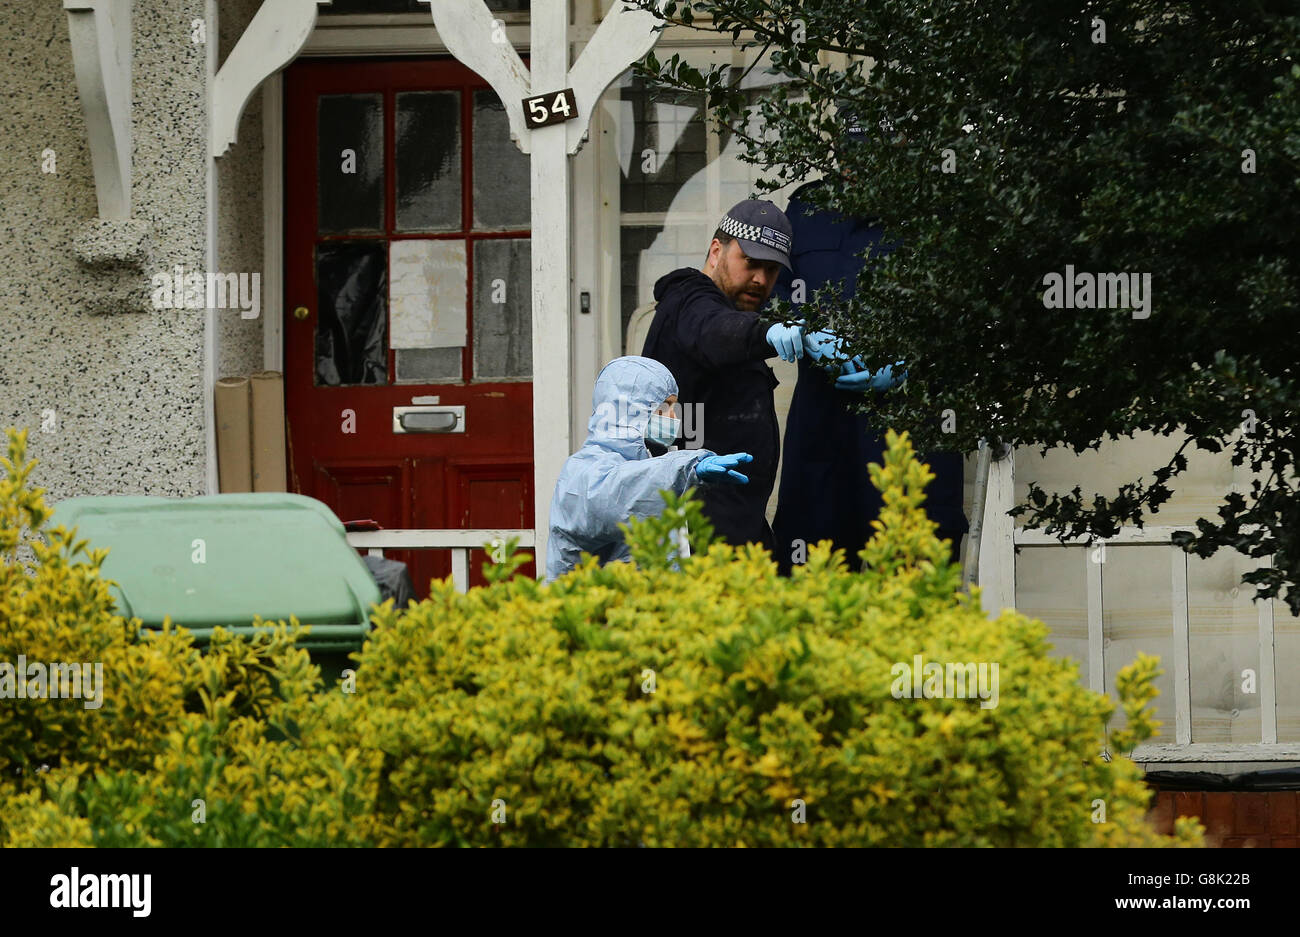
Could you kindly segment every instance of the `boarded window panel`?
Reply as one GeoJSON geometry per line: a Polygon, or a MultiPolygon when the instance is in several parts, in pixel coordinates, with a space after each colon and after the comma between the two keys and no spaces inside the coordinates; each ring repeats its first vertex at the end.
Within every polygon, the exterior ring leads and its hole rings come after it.
{"type": "Polygon", "coordinates": [[[524,229],[530,226],[530,175],[529,158],[521,153],[510,137],[508,119],[503,106],[492,90],[478,90],[474,96],[473,139],[474,181],[474,223],[476,228],[524,229]]]}
{"type": "Polygon", "coordinates": [[[382,96],[378,94],[360,95],[322,95],[318,101],[318,231],[322,234],[377,232],[384,228],[384,145],[382,96]]]}
{"type": "Polygon", "coordinates": [[[1050,629],[1053,656],[1072,658],[1078,666],[1080,685],[1090,686],[1090,669],[1087,597],[1087,564],[1094,550],[1072,547],[1025,548],[1015,558],[1016,608],[1024,614],[1043,621],[1050,629]]]}
{"type": "MultiPolygon", "coordinates": [[[[1139,652],[1161,657],[1163,674],[1152,683],[1160,693],[1153,703],[1156,717],[1164,724],[1161,741],[1172,741],[1176,725],[1170,556],[1168,546],[1110,545],[1105,550],[1102,574],[1103,610],[1103,653],[1105,668],[1105,691],[1116,700],[1116,673],[1133,661],[1139,652]]],[[[1112,718],[1111,727],[1120,728],[1128,726],[1123,710],[1119,709],[1112,718]]]]}
{"type": "Polygon", "coordinates": [[[460,229],[462,218],[462,192],[460,110],[460,93],[453,91],[409,92],[396,94],[396,226],[398,231],[451,231],[460,229]]]}
{"type": "Polygon", "coordinates": [[[319,386],[387,383],[386,249],[382,242],[372,241],[324,243],[316,248],[317,316],[315,339],[315,383],[319,386]]]}
{"type": "Polygon", "coordinates": [[[1261,741],[1261,697],[1259,676],[1261,669],[1257,606],[1251,601],[1256,587],[1241,582],[1241,576],[1251,568],[1251,560],[1233,551],[1222,551],[1210,559],[1188,555],[1190,679],[1192,742],[1257,743],[1261,741]],[[1256,676],[1246,684],[1247,670],[1256,676]]]}
{"type": "Polygon", "coordinates": [[[432,348],[428,349],[400,349],[396,351],[396,383],[427,383],[460,382],[462,378],[462,352],[460,348],[432,348]]]}
{"type": "Polygon", "coordinates": [[[462,240],[402,240],[392,242],[390,253],[392,329],[391,347],[398,349],[463,347],[466,343],[466,296],[467,288],[466,243],[462,240]]]}
{"type": "Polygon", "coordinates": [[[531,295],[531,260],[529,240],[512,238],[477,242],[474,246],[474,296],[473,311],[474,347],[474,377],[476,381],[499,380],[530,380],[532,375],[531,295]]]}

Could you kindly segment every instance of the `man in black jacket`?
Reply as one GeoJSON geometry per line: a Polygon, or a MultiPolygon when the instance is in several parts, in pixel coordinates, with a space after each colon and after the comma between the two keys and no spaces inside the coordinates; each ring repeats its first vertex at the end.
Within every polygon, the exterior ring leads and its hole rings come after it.
{"type": "Polygon", "coordinates": [[[703,424],[699,446],[719,452],[752,454],[754,460],[746,468],[750,483],[742,486],[711,486],[702,491],[704,511],[718,536],[735,545],[755,541],[774,551],[775,539],[766,518],[766,505],[773,489],[780,451],[780,435],[772,391],[779,382],[764,361],[776,354],[790,362],[804,355],[803,328],[762,320],[756,312],[768,301],[781,267],[790,270],[791,226],[785,214],[769,201],[748,200],[735,205],[722,220],[710,244],[703,269],[681,268],[660,278],[653,289],[658,306],[641,355],[660,361],[671,371],[679,387],[679,402],[703,424]]]}

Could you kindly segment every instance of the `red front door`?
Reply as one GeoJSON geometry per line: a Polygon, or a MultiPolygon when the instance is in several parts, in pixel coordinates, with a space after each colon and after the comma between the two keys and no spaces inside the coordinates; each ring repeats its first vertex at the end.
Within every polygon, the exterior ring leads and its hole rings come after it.
{"type": "MultiPolygon", "coordinates": [[[[529,528],[533,527],[532,396],[529,181],[528,159],[511,142],[505,112],[495,94],[477,75],[452,60],[297,63],[286,71],[285,389],[291,490],[318,498],[344,520],[372,518],[386,528],[529,528]]],[[[444,551],[385,551],[409,565],[419,598],[426,597],[430,578],[450,575],[450,555],[444,551]]],[[[471,553],[471,584],[480,583],[484,550],[471,553]]],[[[520,574],[536,575],[531,563],[520,574]]]]}

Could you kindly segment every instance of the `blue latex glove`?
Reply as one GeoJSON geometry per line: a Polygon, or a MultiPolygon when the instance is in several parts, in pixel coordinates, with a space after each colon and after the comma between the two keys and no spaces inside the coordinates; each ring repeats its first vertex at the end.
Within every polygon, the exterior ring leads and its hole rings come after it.
{"type": "Polygon", "coordinates": [[[695,472],[702,482],[716,483],[721,482],[733,484],[748,484],[748,477],[734,470],[737,465],[753,461],[753,456],[747,453],[738,453],[719,456],[715,455],[707,456],[696,463],[695,472]]]}
{"type": "Polygon", "coordinates": [[[836,388],[855,392],[884,391],[890,389],[903,381],[908,374],[905,370],[898,376],[893,375],[893,367],[903,365],[901,361],[892,366],[888,365],[874,373],[866,370],[860,357],[844,363],[840,376],[835,381],[836,388]]]}
{"type": "Polygon", "coordinates": [[[804,331],[803,324],[789,326],[778,323],[771,326],[766,334],[766,339],[773,347],[783,361],[792,362],[804,355],[804,331]]]}
{"type": "Polygon", "coordinates": [[[804,349],[813,362],[838,356],[839,338],[829,331],[820,331],[804,334],[804,349]]]}

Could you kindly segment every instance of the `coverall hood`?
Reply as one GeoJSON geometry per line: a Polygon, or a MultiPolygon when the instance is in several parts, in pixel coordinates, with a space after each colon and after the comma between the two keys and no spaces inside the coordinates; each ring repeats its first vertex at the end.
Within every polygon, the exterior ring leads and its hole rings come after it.
{"type": "Polygon", "coordinates": [[[637,356],[627,356],[616,359],[605,366],[597,378],[593,392],[592,413],[588,426],[588,436],[584,445],[595,445],[618,453],[629,459],[639,460],[649,456],[644,437],[650,416],[671,395],[678,394],[678,386],[669,369],[654,359],[637,356]]]}

